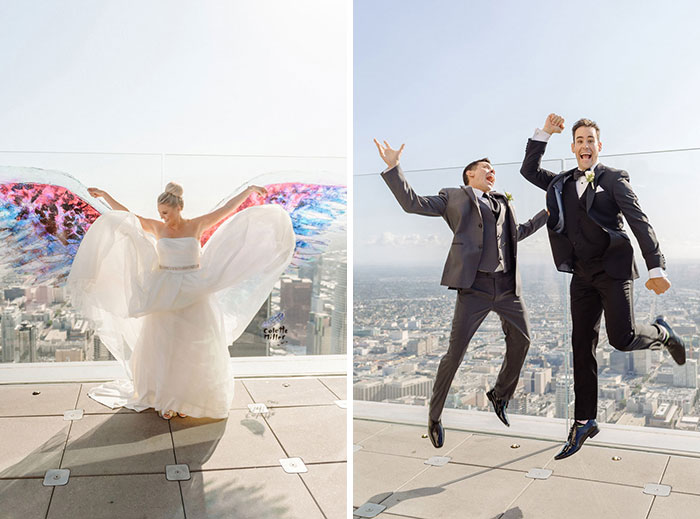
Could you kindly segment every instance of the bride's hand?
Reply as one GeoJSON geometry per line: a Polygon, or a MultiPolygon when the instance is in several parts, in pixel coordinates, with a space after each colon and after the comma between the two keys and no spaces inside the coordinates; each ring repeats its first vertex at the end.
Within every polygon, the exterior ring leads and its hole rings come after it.
{"type": "Polygon", "coordinates": [[[96,198],[100,197],[104,197],[106,194],[106,192],[102,190],[97,188],[91,187],[92,188],[88,188],[88,193],[92,196],[96,198]]]}
{"type": "Polygon", "coordinates": [[[247,188],[251,192],[256,193],[262,196],[266,196],[268,192],[267,191],[264,187],[253,185],[252,185],[247,188]]]}

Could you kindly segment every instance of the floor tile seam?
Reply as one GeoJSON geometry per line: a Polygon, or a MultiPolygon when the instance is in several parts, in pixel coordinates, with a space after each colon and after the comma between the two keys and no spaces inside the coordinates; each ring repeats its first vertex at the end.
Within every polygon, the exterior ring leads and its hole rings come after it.
{"type": "Polygon", "coordinates": [[[649,517],[653,508],[653,506],[655,502],[657,496],[653,495],[648,507],[647,512],[645,515],[645,519],[649,519],[649,517]]]}
{"type": "Polygon", "coordinates": [[[534,479],[530,479],[530,481],[521,490],[515,497],[506,507],[503,513],[497,517],[501,518],[518,500],[533,484],[536,480],[534,479]]]}
{"type": "Polygon", "coordinates": [[[307,483],[301,476],[301,474],[296,474],[304,487],[305,488],[320,512],[324,519],[328,519],[328,517],[318,502],[316,498],[307,484],[307,483]]]}
{"type": "Polygon", "coordinates": [[[184,494],[182,488],[182,481],[177,481],[181,500],[183,519],[187,519],[187,515],[186,510],[184,499],[184,494]]]}
{"type": "Polygon", "coordinates": [[[302,404],[275,405],[265,404],[268,409],[277,409],[298,408],[321,407],[339,407],[333,402],[328,403],[324,403],[302,404]]]}
{"type": "MultiPolygon", "coordinates": [[[[363,441],[364,442],[377,435],[392,425],[391,423],[385,423],[385,427],[377,431],[361,441],[357,443],[357,444],[361,445],[363,441]]],[[[353,417],[353,423],[355,419],[353,417]]],[[[383,423],[385,422],[381,422],[379,423],[383,423]]],[[[354,434],[354,429],[353,432],[354,434]]]]}
{"type": "Polygon", "coordinates": [[[428,465],[422,468],[419,472],[415,474],[402,484],[393,491],[392,490],[392,495],[397,492],[399,491],[411,482],[432,468],[438,468],[440,467],[435,467],[428,465]]]}
{"type": "Polygon", "coordinates": [[[338,399],[341,400],[343,399],[334,391],[319,378],[317,380],[329,391],[338,399]]]}
{"type": "MultiPolygon", "coordinates": [[[[430,518],[403,514],[392,512],[388,512],[397,517],[408,519],[430,519],[430,518]]],[[[363,519],[365,518],[360,518],[360,517],[353,514],[353,518],[363,519]]],[[[353,512],[358,508],[360,507],[354,507],[353,512]]],[[[382,512],[381,514],[376,517],[381,517],[382,512]]],[[[383,517],[387,517],[389,516],[385,516],[383,517]]]]}
{"type": "Polygon", "coordinates": [[[663,470],[658,482],[658,484],[661,484],[662,482],[668,467],[670,463],[670,456],[668,456],[663,470]]]}
{"type": "MultiPolygon", "coordinates": [[[[58,465],[61,469],[65,455],[67,444],[70,437],[71,429],[72,431],[73,420],[71,420],[69,426],[66,436],[61,455],[61,458],[58,465]]],[[[54,486],[52,489],[45,515],[43,519],[48,519],[56,487],[54,486]]],[[[82,393],[83,383],[80,383],[78,389],[78,394],[76,398],[76,402],[73,409],[77,408],[77,404],[82,393]]]]}
{"type": "Polygon", "coordinates": [[[554,478],[574,480],[605,484],[619,486],[629,488],[633,488],[643,490],[644,484],[640,485],[632,483],[625,483],[610,481],[605,481],[598,479],[592,479],[553,473],[550,477],[554,478]]]}

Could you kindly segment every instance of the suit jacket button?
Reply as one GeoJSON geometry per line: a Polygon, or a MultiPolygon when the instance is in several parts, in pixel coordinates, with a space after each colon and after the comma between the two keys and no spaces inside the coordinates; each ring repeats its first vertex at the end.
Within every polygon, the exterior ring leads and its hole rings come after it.
{"type": "Polygon", "coordinates": [[[478,226],[480,228],[482,228],[482,223],[479,223],[478,226]]]}
{"type": "Polygon", "coordinates": [[[482,245],[481,244],[477,246],[479,247],[477,248],[482,249],[482,245]]]}

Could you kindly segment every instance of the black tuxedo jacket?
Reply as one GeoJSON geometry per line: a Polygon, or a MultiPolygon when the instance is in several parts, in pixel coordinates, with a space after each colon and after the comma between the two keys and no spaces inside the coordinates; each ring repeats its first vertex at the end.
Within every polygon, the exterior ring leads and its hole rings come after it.
{"type": "MultiPolygon", "coordinates": [[[[480,207],[473,189],[468,186],[442,189],[436,196],[421,196],[416,194],[405,178],[399,165],[382,173],[383,178],[405,212],[429,216],[442,216],[455,235],[444,267],[441,284],[453,288],[470,288],[474,282],[482,252],[483,242],[483,224],[480,207]]],[[[546,211],[542,210],[522,225],[517,223],[512,203],[504,195],[492,192],[507,209],[506,218],[510,221],[512,262],[515,267],[516,279],[515,293],[520,296],[520,278],[517,262],[517,242],[531,235],[544,225],[547,215],[546,211]]]]}
{"type": "MultiPolygon", "coordinates": [[[[584,193],[587,215],[610,236],[610,243],[602,258],[605,271],[612,277],[618,279],[633,279],[639,277],[634,259],[634,253],[629,237],[623,228],[623,214],[640,246],[642,254],[648,269],[659,267],[665,268],[665,261],[654,232],[639,204],[629,182],[629,176],[626,171],[612,168],[599,163],[594,170],[595,177],[584,193]]],[[[524,160],[520,171],[523,177],[538,187],[546,191],[547,208],[550,214],[547,223],[548,232],[554,261],[558,270],[571,273],[574,271],[574,252],[564,224],[564,212],[568,209],[564,206],[563,188],[564,182],[572,176],[576,168],[557,174],[541,168],[541,160],[546,148],[546,142],[529,139],[524,160]]]]}

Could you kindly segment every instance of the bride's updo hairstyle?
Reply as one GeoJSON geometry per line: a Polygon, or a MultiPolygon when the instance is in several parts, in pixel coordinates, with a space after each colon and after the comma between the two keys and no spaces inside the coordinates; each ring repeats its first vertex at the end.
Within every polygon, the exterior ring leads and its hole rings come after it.
{"type": "Polygon", "coordinates": [[[157,200],[157,203],[167,205],[173,207],[178,207],[181,211],[184,206],[184,201],[182,197],[183,193],[183,189],[182,186],[174,182],[169,182],[166,186],[164,192],[160,194],[157,200]]]}

